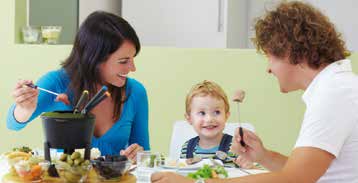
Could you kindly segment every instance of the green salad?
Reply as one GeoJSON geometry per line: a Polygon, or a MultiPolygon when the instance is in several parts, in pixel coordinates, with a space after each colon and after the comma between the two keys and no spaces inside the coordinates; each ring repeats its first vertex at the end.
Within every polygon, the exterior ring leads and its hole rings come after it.
{"type": "Polygon", "coordinates": [[[204,166],[195,172],[194,173],[190,173],[186,176],[193,179],[202,179],[219,178],[226,178],[228,177],[228,173],[227,172],[223,166],[218,166],[210,167],[209,165],[205,164],[204,166]]]}

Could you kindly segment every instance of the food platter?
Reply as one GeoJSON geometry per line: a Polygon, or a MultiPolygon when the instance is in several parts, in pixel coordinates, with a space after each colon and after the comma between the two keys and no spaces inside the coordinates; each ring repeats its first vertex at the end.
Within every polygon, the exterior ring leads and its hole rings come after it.
{"type": "Polygon", "coordinates": [[[51,166],[51,162],[43,159],[45,158],[34,151],[25,152],[17,150],[13,150],[0,155],[0,182],[7,183],[30,182],[74,182],[84,181],[89,183],[94,182],[109,181],[114,182],[127,183],[136,182],[135,176],[127,172],[131,164],[129,160],[119,155],[123,159],[114,159],[118,156],[106,156],[106,161],[104,162],[92,164],[89,160],[84,160],[83,155],[79,152],[74,152],[71,154],[60,153],[60,158],[52,161],[55,169],[54,170],[59,178],[51,177],[49,173],[54,171],[50,170],[51,166]],[[102,168],[111,169],[112,172],[107,171],[101,172],[102,168]],[[127,166],[122,168],[121,165],[125,165],[127,166]],[[123,162],[126,164],[119,164],[123,162]]]}

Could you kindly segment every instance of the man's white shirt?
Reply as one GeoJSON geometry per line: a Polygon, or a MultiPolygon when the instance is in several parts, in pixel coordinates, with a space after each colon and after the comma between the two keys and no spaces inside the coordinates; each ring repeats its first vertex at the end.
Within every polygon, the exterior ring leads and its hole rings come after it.
{"type": "Polygon", "coordinates": [[[299,135],[295,147],[315,147],[326,151],[335,156],[335,158],[326,172],[319,180],[318,183],[334,183],[338,182],[347,183],[358,183],[358,77],[352,72],[351,63],[348,59],[335,62],[329,65],[320,72],[314,79],[304,93],[302,97],[306,105],[306,110],[299,135]]]}

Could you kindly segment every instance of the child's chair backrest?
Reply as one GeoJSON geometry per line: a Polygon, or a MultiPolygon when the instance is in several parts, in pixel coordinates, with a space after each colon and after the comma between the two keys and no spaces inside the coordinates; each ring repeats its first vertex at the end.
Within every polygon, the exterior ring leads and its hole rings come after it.
{"type": "MultiPolygon", "coordinates": [[[[169,157],[172,159],[178,159],[180,156],[180,151],[182,146],[185,142],[191,138],[195,137],[197,135],[192,126],[186,121],[176,121],[174,124],[173,129],[170,146],[169,157]]],[[[238,123],[226,123],[226,126],[223,132],[233,136],[236,128],[238,127],[238,123]]],[[[252,124],[248,123],[241,123],[242,127],[251,131],[254,131],[254,127],[252,124]]]]}

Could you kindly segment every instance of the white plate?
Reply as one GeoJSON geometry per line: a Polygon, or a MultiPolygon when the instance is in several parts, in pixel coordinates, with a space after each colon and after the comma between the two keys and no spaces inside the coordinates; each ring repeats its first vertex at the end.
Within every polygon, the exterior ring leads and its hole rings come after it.
{"type": "MultiPolygon", "coordinates": [[[[187,159],[179,159],[177,162],[177,164],[183,164],[186,166],[176,167],[178,166],[168,165],[162,165],[161,167],[165,169],[176,169],[180,171],[188,171],[197,170],[201,168],[206,164],[210,166],[214,166],[213,162],[209,159],[204,159],[199,162],[192,165],[187,165],[185,161],[187,159]]],[[[213,160],[216,162],[221,165],[223,165],[223,163],[219,160],[213,160]]]]}
{"type": "Polygon", "coordinates": [[[228,172],[228,176],[229,178],[233,178],[237,177],[246,176],[251,174],[255,174],[266,173],[270,171],[258,169],[246,169],[230,168],[226,168],[227,172],[228,172]]]}

